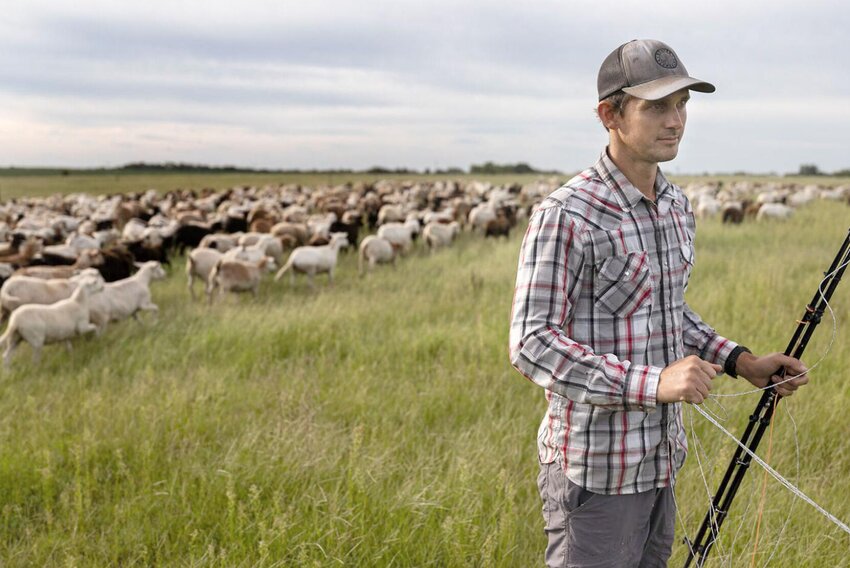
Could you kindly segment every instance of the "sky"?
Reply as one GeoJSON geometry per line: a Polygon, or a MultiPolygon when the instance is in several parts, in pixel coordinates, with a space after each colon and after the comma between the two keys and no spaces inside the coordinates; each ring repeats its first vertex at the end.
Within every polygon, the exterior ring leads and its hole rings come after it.
{"type": "Polygon", "coordinates": [[[5,3],[0,24],[0,166],[109,167],[132,162],[181,162],[265,168],[467,168],[475,162],[528,163],[538,168],[574,172],[594,163],[608,138],[595,116],[597,71],[603,59],[619,45],[634,38],[655,38],[670,44],[691,75],[717,86],[714,94],[694,93],[678,158],[661,167],[674,174],[733,171],[795,173],[801,164],[814,164],[826,172],[850,167],[850,4],[839,2],[760,0],[706,2],[573,0],[569,1],[438,0],[353,2],[338,0],[149,1],[145,2],[31,0],[5,3]]]}

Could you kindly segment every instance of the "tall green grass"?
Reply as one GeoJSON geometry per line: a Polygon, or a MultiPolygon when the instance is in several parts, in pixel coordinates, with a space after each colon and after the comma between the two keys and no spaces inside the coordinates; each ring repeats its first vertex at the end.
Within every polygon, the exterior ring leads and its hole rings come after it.
{"type": "MultiPolygon", "coordinates": [[[[71,352],[58,345],[47,349],[39,366],[31,364],[29,348],[21,347],[0,383],[0,555],[4,566],[541,566],[545,541],[536,486],[536,428],[546,409],[542,391],[510,368],[507,357],[507,328],[521,233],[499,242],[466,235],[453,247],[430,256],[422,251],[360,279],[353,254],[343,256],[335,285],[311,292],[304,281],[264,282],[259,297],[227,297],[211,306],[189,300],[180,259],[166,281],[152,284],[160,317],[111,325],[102,337],[77,339],[71,352]]],[[[783,350],[823,271],[850,225],[850,208],[815,203],[790,222],[728,227],[709,221],[699,223],[696,267],[688,293],[689,303],[723,333],[759,351],[783,350]]],[[[847,447],[850,359],[846,339],[850,286],[847,282],[834,296],[840,334],[807,388],[784,403],[797,421],[801,467],[798,486],[841,519],[850,519],[843,486],[850,470],[847,447]]],[[[847,566],[849,539],[805,504],[797,504],[781,540],[777,535],[793,502],[788,491],[769,480],[757,565],[778,545],[772,566],[847,566]]],[[[731,553],[731,566],[743,565],[752,546],[761,471],[751,471],[728,519],[712,565],[731,553]]],[[[693,534],[707,508],[706,490],[692,453],[682,475],[678,495],[684,526],[693,534]]],[[[696,414],[693,418],[712,492],[734,446],[696,414]]],[[[775,428],[771,464],[793,478],[796,450],[789,420],[782,414],[775,428]]],[[[728,428],[738,433],[756,400],[753,395],[724,402],[728,428]]],[[[813,339],[806,362],[812,364],[832,334],[828,319],[813,339]]],[[[720,391],[741,388],[743,384],[723,377],[720,391]]],[[[683,562],[684,546],[677,544],[671,567],[683,562]]]]}

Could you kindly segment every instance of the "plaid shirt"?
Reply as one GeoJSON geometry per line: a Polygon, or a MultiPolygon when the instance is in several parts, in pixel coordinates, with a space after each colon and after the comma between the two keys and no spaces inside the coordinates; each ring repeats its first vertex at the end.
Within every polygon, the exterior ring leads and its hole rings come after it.
{"type": "Polygon", "coordinates": [[[541,463],[562,462],[571,481],[590,491],[607,494],[629,494],[672,485],[688,448],[680,405],[656,403],[656,390],[663,367],[692,353],[721,366],[736,344],[720,336],[686,305],[684,295],[694,260],[694,218],[688,198],[659,171],[655,181],[656,203],[648,199],[630,183],[604,151],[594,167],[589,168],[549,195],[532,214],[520,253],[510,332],[511,364],[528,379],[545,388],[549,407],[537,435],[541,463]]]}

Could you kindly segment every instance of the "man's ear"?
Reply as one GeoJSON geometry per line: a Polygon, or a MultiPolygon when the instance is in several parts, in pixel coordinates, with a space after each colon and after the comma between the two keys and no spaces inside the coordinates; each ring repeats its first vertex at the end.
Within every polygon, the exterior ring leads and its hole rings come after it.
{"type": "Polygon", "coordinates": [[[598,102],[597,113],[603,125],[608,129],[618,129],[620,119],[622,118],[620,114],[610,102],[605,100],[598,102]]]}

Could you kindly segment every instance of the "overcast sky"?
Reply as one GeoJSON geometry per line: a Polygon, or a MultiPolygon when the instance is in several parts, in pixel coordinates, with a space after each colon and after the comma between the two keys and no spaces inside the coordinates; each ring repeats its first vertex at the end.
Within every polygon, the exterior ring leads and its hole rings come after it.
{"type": "Polygon", "coordinates": [[[519,162],[571,172],[593,163],[608,138],[595,118],[596,76],[601,60],[618,45],[633,38],[658,38],[672,45],[692,76],[715,83],[715,94],[695,93],[689,106],[689,121],[678,158],[665,167],[671,173],[796,171],[801,163],[815,163],[825,172],[850,167],[850,7],[843,2],[758,1],[672,2],[441,0],[348,2],[340,0],[149,1],[145,2],[30,0],[4,3],[0,31],[0,165],[86,167],[119,165],[133,161],[170,161],[280,168],[464,167],[485,161],[519,162]]]}

